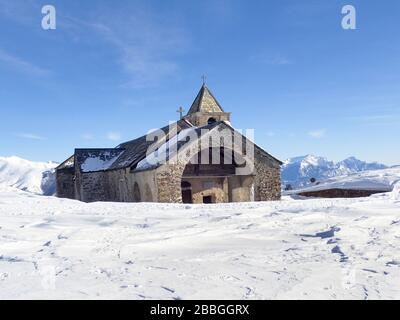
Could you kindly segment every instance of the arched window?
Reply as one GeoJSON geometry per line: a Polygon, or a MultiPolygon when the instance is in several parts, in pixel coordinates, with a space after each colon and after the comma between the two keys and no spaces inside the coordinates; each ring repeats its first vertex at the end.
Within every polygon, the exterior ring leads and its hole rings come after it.
{"type": "Polygon", "coordinates": [[[137,202],[141,202],[141,198],[139,186],[137,182],[135,182],[134,187],[133,194],[134,192],[134,201],[137,202]]]}
{"type": "Polygon", "coordinates": [[[145,189],[145,201],[148,202],[153,202],[153,199],[151,190],[148,184],[146,184],[145,189]]]}
{"type": "Polygon", "coordinates": [[[207,122],[209,125],[215,123],[217,120],[215,118],[211,117],[212,118],[209,118],[207,122]]]}
{"type": "Polygon", "coordinates": [[[192,187],[190,183],[186,181],[182,181],[181,183],[182,197],[182,202],[185,203],[191,203],[193,202],[192,197],[192,187]]]}

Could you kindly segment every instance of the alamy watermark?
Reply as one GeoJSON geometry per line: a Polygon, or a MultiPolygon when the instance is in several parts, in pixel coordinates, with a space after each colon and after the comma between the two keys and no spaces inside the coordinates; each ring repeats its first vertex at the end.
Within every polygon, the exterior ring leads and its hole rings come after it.
{"type": "MultiPolygon", "coordinates": [[[[341,12],[343,16],[341,21],[341,25],[343,29],[348,30],[354,30],[357,28],[356,24],[357,20],[356,15],[356,10],[355,6],[349,4],[344,6],[343,5],[341,12]]],[[[57,22],[56,9],[54,5],[49,5],[49,4],[42,7],[41,11],[44,16],[41,23],[43,30],[55,30],[57,27],[57,22]]]]}
{"type": "Polygon", "coordinates": [[[342,23],[341,24],[343,29],[348,30],[355,30],[356,28],[356,8],[352,5],[344,5],[342,9],[342,14],[344,15],[342,19],[342,23]]]}
{"type": "Polygon", "coordinates": [[[44,16],[42,19],[42,23],[41,24],[43,29],[46,30],[55,30],[57,27],[56,14],[56,10],[55,6],[51,5],[46,5],[44,6],[43,6],[41,11],[44,16]]]}
{"type": "Polygon", "coordinates": [[[138,164],[138,169],[143,169],[168,163],[169,164],[186,163],[184,164],[234,166],[236,175],[248,175],[254,173],[254,156],[255,152],[254,137],[254,129],[246,129],[245,131],[237,129],[233,130],[227,126],[219,125],[209,128],[205,127],[201,128],[193,127],[178,131],[176,122],[171,122],[167,132],[161,129],[150,131],[146,137],[146,141],[151,144],[147,151],[146,158],[138,164]]]}

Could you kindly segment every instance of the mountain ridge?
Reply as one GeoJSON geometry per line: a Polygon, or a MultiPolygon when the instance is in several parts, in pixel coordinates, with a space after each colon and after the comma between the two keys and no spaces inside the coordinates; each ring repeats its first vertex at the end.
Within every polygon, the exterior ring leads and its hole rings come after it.
{"type": "MultiPolygon", "coordinates": [[[[282,188],[286,189],[290,186],[291,189],[302,188],[311,185],[310,179],[314,178],[317,182],[338,176],[348,175],[359,172],[390,168],[387,166],[377,162],[370,163],[360,160],[355,157],[350,157],[338,162],[331,161],[324,157],[312,155],[308,155],[289,158],[282,164],[282,188]]],[[[55,168],[58,164],[52,161],[46,162],[36,162],[23,159],[15,156],[9,157],[0,157],[0,187],[7,187],[16,188],[21,190],[44,195],[54,195],[56,191],[55,182],[55,168]]]]}
{"type": "Polygon", "coordinates": [[[55,168],[58,164],[52,161],[46,162],[36,162],[28,160],[15,156],[8,157],[0,157],[0,187],[14,188],[33,193],[50,196],[55,194],[55,168]]]}
{"type": "Polygon", "coordinates": [[[310,179],[314,178],[317,181],[319,181],[338,176],[347,175],[359,172],[374,170],[385,169],[390,167],[381,163],[375,162],[368,162],[360,160],[353,156],[347,158],[338,162],[336,162],[329,160],[325,157],[308,154],[308,155],[295,157],[285,160],[282,166],[282,185],[284,189],[297,188],[304,187],[311,184],[310,179]]]}

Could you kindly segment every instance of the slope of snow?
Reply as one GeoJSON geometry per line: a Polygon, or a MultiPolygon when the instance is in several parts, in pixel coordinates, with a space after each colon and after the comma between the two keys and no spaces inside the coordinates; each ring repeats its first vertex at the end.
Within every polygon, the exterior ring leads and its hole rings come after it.
{"type": "Polygon", "coordinates": [[[324,180],[328,178],[360,172],[370,170],[384,169],[388,167],[378,163],[369,163],[359,160],[354,157],[351,157],[336,163],[325,158],[312,155],[307,155],[307,156],[291,158],[285,161],[282,167],[282,181],[284,187],[289,184],[294,188],[304,187],[310,184],[310,179],[314,178],[318,181],[324,180]]]}
{"type": "Polygon", "coordinates": [[[205,205],[97,203],[87,204],[76,201],[34,195],[20,191],[0,193],[0,299],[25,298],[54,299],[304,299],[400,299],[400,185],[396,184],[394,192],[360,199],[320,199],[296,200],[289,198],[276,202],[205,205]]]}
{"type": "Polygon", "coordinates": [[[308,192],[331,189],[365,190],[370,190],[386,192],[392,191],[396,183],[400,181],[400,167],[393,167],[393,168],[377,170],[365,171],[358,173],[336,177],[321,181],[320,183],[307,187],[285,192],[287,194],[293,194],[301,192],[308,192]]]}
{"type": "Polygon", "coordinates": [[[45,162],[33,162],[13,156],[14,157],[0,157],[0,185],[4,188],[11,187],[39,194],[51,195],[55,193],[55,186],[54,169],[57,165],[57,163],[51,162],[43,163],[45,162]]]}

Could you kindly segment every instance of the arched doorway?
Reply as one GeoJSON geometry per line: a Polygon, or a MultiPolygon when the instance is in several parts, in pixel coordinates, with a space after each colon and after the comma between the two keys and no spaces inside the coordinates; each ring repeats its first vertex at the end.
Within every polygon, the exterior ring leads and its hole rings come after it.
{"type": "Polygon", "coordinates": [[[185,203],[191,203],[193,202],[192,197],[192,187],[190,183],[186,181],[182,181],[181,183],[182,197],[182,202],[185,203]]]}
{"type": "Polygon", "coordinates": [[[239,171],[239,169],[246,168],[249,160],[244,156],[232,149],[221,147],[213,147],[204,149],[192,156],[184,168],[181,181],[182,197],[183,203],[217,203],[247,201],[251,201],[252,197],[252,186],[254,182],[254,173],[239,171]]]}

